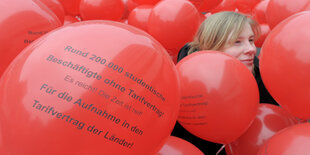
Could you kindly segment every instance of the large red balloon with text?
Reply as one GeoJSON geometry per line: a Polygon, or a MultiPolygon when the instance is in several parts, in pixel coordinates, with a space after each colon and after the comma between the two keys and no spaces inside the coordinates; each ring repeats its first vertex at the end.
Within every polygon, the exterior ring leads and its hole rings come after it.
{"type": "Polygon", "coordinates": [[[274,135],[271,139],[267,141],[264,145],[259,151],[258,155],[307,155],[309,154],[310,142],[310,123],[302,123],[304,124],[300,124],[292,126],[282,130],[278,133],[274,135]]]}
{"type": "Polygon", "coordinates": [[[308,0],[269,0],[269,3],[267,7],[266,16],[267,21],[271,29],[273,29],[275,26],[288,17],[296,13],[304,11],[310,10],[310,1],[308,0]]]}
{"type": "Polygon", "coordinates": [[[64,9],[61,3],[57,0],[39,0],[43,3],[51,10],[52,10],[62,23],[64,23],[65,13],[64,9]]]}
{"type": "Polygon", "coordinates": [[[234,58],[223,53],[214,51],[200,51],[183,58],[177,65],[177,70],[180,76],[181,88],[181,99],[180,112],[178,118],[179,123],[187,130],[198,137],[212,142],[226,144],[230,143],[235,140],[246,131],[254,119],[256,114],[259,102],[259,94],[256,82],[252,74],[241,62],[234,58]]]}
{"type": "Polygon", "coordinates": [[[120,21],[124,14],[125,10],[125,6],[122,0],[81,0],[80,7],[80,14],[83,20],[107,20],[120,21]]]}
{"type": "Polygon", "coordinates": [[[82,0],[59,0],[59,1],[62,5],[64,9],[66,14],[69,15],[70,15],[74,16],[79,15],[79,11],[80,1],[82,0]]]}
{"type": "Polygon", "coordinates": [[[26,48],[11,64],[0,81],[0,148],[4,149],[4,154],[42,155],[69,154],[121,154],[125,152],[130,155],[143,154],[155,154],[162,146],[170,134],[177,118],[179,107],[180,90],[176,70],[164,48],[148,34],[131,26],[116,22],[108,21],[90,21],[70,24],[44,36],[26,48]]]}
{"type": "Polygon", "coordinates": [[[0,58],[0,77],[4,71],[13,59],[28,45],[36,39],[48,32],[62,25],[61,23],[54,13],[49,10],[41,1],[35,0],[31,1],[19,0],[1,0],[0,5],[0,11],[1,9],[0,18],[0,50],[2,54],[0,58]]]}
{"type": "Polygon", "coordinates": [[[254,121],[251,125],[249,129],[240,137],[235,141],[227,145],[225,148],[227,155],[256,155],[262,145],[269,139],[278,132],[283,129],[298,123],[298,120],[293,116],[283,109],[281,107],[270,104],[259,104],[258,112],[254,121]]]}
{"type": "Polygon", "coordinates": [[[199,150],[196,146],[185,140],[178,137],[172,136],[170,136],[167,140],[163,147],[160,150],[157,154],[158,155],[204,155],[204,153],[199,150]]]}
{"type": "Polygon", "coordinates": [[[200,22],[200,16],[197,10],[194,5],[190,2],[186,0],[165,0],[158,3],[152,10],[149,17],[148,26],[148,32],[164,46],[167,50],[172,51],[177,51],[188,42],[192,40],[199,26],[200,22]]]}
{"type": "Polygon", "coordinates": [[[297,117],[304,119],[310,119],[310,95],[310,81],[308,77],[310,77],[310,55],[309,51],[310,45],[310,34],[308,34],[310,21],[310,12],[304,12],[290,17],[282,22],[270,32],[263,45],[260,57],[261,58],[260,65],[262,79],[266,87],[275,100],[285,109],[297,117]]]}

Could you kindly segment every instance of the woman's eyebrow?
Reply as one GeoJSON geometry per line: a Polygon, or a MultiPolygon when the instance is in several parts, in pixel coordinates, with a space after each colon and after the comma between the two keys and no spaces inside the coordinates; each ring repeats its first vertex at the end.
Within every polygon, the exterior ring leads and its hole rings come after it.
{"type": "MultiPolygon", "coordinates": [[[[243,39],[247,37],[240,36],[236,38],[239,39],[243,39]]],[[[256,36],[252,35],[247,38],[254,38],[256,36]]]]}

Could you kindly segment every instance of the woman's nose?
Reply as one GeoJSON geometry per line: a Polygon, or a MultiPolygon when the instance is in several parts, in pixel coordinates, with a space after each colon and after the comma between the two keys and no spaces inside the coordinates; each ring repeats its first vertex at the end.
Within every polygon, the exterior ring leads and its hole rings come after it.
{"type": "Polygon", "coordinates": [[[245,44],[245,49],[244,53],[247,54],[255,54],[256,52],[256,47],[254,43],[247,41],[245,44]]]}

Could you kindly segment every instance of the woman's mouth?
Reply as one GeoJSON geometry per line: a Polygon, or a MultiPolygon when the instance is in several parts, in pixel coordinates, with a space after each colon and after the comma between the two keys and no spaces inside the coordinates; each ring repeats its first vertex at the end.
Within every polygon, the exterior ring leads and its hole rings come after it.
{"type": "Polygon", "coordinates": [[[244,59],[239,61],[243,62],[242,63],[248,66],[253,65],[254,61],[253,59],[244,59]]]}

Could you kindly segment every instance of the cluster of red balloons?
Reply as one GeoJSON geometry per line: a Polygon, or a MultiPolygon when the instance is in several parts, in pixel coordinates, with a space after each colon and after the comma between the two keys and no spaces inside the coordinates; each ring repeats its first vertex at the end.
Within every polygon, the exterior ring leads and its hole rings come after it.
{"type": "Polygon", "coordinates": [[[268,140],[260,149],[258,153],[258,155],[274,154],[275,155],[281,154],[282,155],[292,155],[290,154],[299,155],[309,154],[310,140],[310,131],[309,133],[310,127],[310,123],[302,123],[304,124],[300,124],[289,127],[283,130],[282,130],[268,140]]]}
{"type": "Polygon", "coordinates": [[[258,151],[279,154],[292,150],[304,153],[307,147],[298,147],[300,143],[309,143],[308,124],[296,125],[296,117],[305,120],[310,119],[309,95],[310,91],[309,74],[310,66],[309,43],[310,37],[308,27],[310,19],[310,2],[306,0],[2,0],[0,7],[2,11],[0,15],[0,50],[4,51],[1,58],[0,71],[2,78],[0,82],[0,154],[42,154],[46,150],[54,149],[51,153],[83,153],[87,154],[110,153],[117,154],[125,151],[129,154],[144,154],[149,153],[170,154],[175,151],[193,154],[202,154],[199,150],[187,142],[178,138],[169,136],[177,117],[183,127],[196,136],[209,141],[226,144],[226,154],[254,154],[258,151]],[[239,62],[230,56],[214,51],[202,51],[187,57],[175,66],[170,59],[175,60],[181,47],[192,40],[201,22],[208,16],[219,11],[236,11],[247,14],[257,20],[261,28],[261,36],[255,43],[257,47],[262,47],[260,66],[262,78],[266,87],[282,108],[258,103],[258,89],[251,73],[239,62]],[[110,120],[94,117],[95,108],[97,113],[101,110],[110,120]],[[291,139],[296,140],[296,146],[285,143],[291,139]],[[84,112],[80,107],[93,110],[84,112]],[[67,143],[73,144],[69,147],[63,148],[67,143]],[[88,22],[86,20],[106,20],[88,22]],[[179,89],[179,80],[183,89],[179,89]],[[102,145],[110,149],[101,149],[102,145]],[[297,138],[304,135],[304,139],[297,138]],[[42,147],[31,147],[38,145],[42,147]]]}
{"type": "Polygon", "coordinates": [[[232,143],[228,144],[225,148],[227,155],[233,155],[237,154],[239,155],[256,154],[266,141],[267,141],[278,132],[283,129],[294,125],[298,123],[298,121],[296,118],[280,107],[274,105],[268,104],[260,104],[254,121],[245,133],[232,143]]]}

